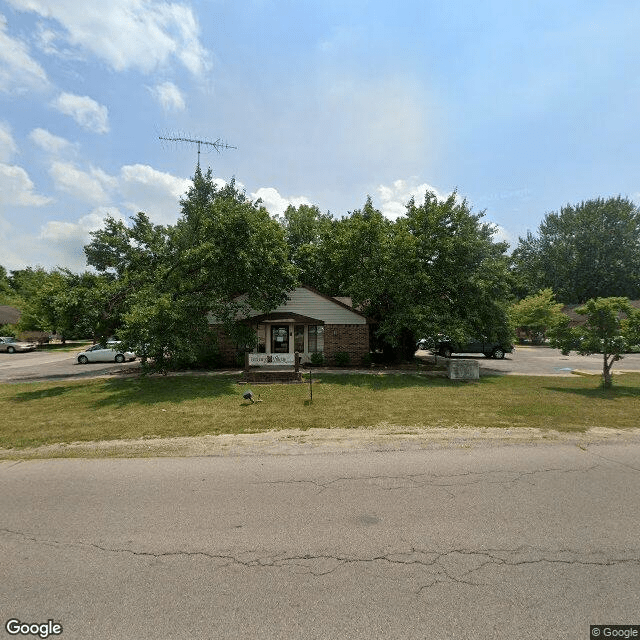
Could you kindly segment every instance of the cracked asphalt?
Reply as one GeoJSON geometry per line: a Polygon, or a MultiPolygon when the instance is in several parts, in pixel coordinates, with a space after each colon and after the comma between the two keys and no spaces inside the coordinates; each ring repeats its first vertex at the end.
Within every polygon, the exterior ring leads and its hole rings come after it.
{"type": "Polygon", "coordinates": [[[640,624],[640,437],[597,442],[501,443],[491,446],[450,444],[414,450],[317,449],[308,445],[304,455],[249,451],[185,458],[24,460],[0,462],[0,569],[0,611],[4,622],[12,617],[31,622],[59,621],[65,639],[282,638],[587,639],[590,624],[640,624]]]}

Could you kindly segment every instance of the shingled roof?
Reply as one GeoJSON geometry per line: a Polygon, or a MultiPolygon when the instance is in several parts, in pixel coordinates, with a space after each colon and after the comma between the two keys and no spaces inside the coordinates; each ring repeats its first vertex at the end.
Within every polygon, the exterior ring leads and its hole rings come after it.
{"type": "MultiPolygon", "coordinates": [[[[562,308],[562,312],[570,318],[570,326],[576,326],[584,324],[586,321],[586,316],[576,313],[576,309],[582,307],[584,304],[576,304],[572,305],[566,305],[562,308]]],[[[640,300],[630,300],[630,305],[634,308],[640,310],[640,300]]]]}
{"type": "Polygon", "coordinates": [[[16,324],[19,320],[21,316],[21,312],[16,308],[11,306],[5,305],[0,305],[0,325],[9,324],[16,324]]]}

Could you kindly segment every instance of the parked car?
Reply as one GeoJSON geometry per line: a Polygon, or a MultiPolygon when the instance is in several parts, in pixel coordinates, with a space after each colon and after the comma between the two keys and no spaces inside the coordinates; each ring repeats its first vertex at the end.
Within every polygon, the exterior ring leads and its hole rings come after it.
{"type": "Polygon", "coordinates": [[[37,345],[36,343],[20,341],[13,337],[0,337],[0,352],[12,353],[32,351],[36,349],[37,345]]]}
{"type": "Polygon", "coordinates": [[[97,344],[78,354],[77,361],[80,364],[86,364],[90,362],[116,362],[120,363],[136,359],[136,354],[128,351],[124,351],[119,348],[120,342],[108,342],[106,345],[102,344],[97,344]]]}
{"type": "Polygon", "coordinates": [[[461,343],[456,342],[445,337],[441,337],[436,343],[434,351],[438,354],[444,357],[450,357],[454,353],[481,353],[488,357],[492,357],[498,359],[503,359],[506,353],[511,353],[514,347],[511,343],[500,341],[490,341],[484,336],[461,343]]]}

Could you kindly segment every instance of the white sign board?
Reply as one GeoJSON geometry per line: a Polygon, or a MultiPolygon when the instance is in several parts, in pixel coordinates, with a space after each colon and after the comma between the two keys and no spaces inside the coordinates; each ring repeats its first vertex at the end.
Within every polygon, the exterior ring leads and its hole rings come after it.
{"type": "Polygon", "coordinates": [[[249,365],[252,366],[286,365],[295,365],[295,354],[292,353],[282,354],[249,353],[249,365]]]}

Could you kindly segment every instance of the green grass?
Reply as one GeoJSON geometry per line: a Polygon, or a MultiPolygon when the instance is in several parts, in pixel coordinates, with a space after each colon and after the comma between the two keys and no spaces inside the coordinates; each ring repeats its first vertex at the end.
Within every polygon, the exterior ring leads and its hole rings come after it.
{"type": "Polygon", "coordinates": [[[93,343],[90,341],[68,341],[64,344],[60,343],[46,343],[38,346],[37,351],[59,351],[63,352],[80,351],[93,343]]]}
{"type": "Polygon", "coordinates": [[[482,378],[480,382],[466,383],[415,374],[393,375],[321,374],[314,374],[313,403],[309,402],[309,385],[238,385],[235,376],[180,376],[0,385],[0,448],[23,448],[46,444],[149,437],[192,436],[207,434],[244,433],[286,428],[352,428],[382,425],[438,427],[530,427],[568,431],[583,431],[594,426],[632,428],[640,425],[640,373],[616,376],[614,389],[602,390],[598,377],[549,378],[545,377],[499,376],[482,378]],[[243,400],[242,395],[249,387],[263,402],[252,405],[243,400]]]}

